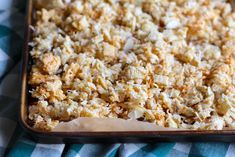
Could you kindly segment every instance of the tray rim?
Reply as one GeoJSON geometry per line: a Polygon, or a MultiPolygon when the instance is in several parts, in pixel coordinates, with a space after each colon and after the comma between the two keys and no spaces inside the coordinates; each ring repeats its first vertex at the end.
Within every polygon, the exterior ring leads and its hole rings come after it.
{"type": "MultiPolygon", "coordinates": [[[[202,137],[196,141],[201,141],[202,138],[208,136],[212,136],[223,137],[221,136],[235,137],[235,128],[233,131],[232,129],[228,130],[190,130],[168,131],[170,130],[163,131],[165,130],[157,131],[111,131],[113,132],[107,131],[96,132],[88,131],[65,132],[48,132],[37,130],[29,126],[27,122],[26,123],[27,115],[27,75],[29,52],[29,48],[28,44],[30,37],[30,26],[32,22],[33,2],[33,0],[28,0],[27,3],[27,8],[25,24],[24,41],[24,45],[22,55],[23,63],[22,61],[21,78],[21,91],[20,112],[19,117],[20,125],[28,132],[34,135],[42,137],[56,137],[54,138],[62,137],[60,138],[68,137],[72,138],[79,137],[88,137],[92,138],[101,137],[107,138],[118,137],[124,137],[122,138],[129,137],[143,138],[146,137],[162,137],[164,141],[164,137],[172,137],[177,136],[182,137],[187,136],[191,137],[195,136],[202,137]]],[[[175,141],[177,140],[172,140],[175,141]]]]}

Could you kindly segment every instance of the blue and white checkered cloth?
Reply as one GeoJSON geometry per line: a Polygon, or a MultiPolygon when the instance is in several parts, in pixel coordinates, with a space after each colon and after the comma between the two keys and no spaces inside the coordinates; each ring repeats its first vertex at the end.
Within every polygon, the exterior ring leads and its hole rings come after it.
{"type": "Polygon", "coordinates": [[[163,143],[147,144],[143,143],[139,144],[72,144],[68,145],[62,144],[43,144],[35,143],[20,127],[17,120],[18,114],[18,110],[20,105],[19,98],[19,92],[20,83],[19,76],[21,63],[20,62],[23,35],[24,7],[25,3],[21,0],[0,0],[0,156],[25,157],[31,156],[34,157],[41,157],[45,156],[52,157],[66,156],[71,157],[101,157],[105,156],[110,157],[114,157],[118,156],[125,157],[138,157],[142,156],[155,157],[166,157],[164,156],[175,157],[231,157],[235,156],[235,143],[163,143]]]}

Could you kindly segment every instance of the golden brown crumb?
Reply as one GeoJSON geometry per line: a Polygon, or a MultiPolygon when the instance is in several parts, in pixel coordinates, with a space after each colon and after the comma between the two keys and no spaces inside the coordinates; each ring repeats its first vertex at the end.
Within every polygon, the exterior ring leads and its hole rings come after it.
{"type": "MultiPolygon", "coordinates": [[[[29,119],[33,121],[35,129],[50,130],[60,122],[74,119],[78,117],[103,117],[133,119],[139,119],[154,123],[160,126],[177,128],[198,129],[214,129],[235,128],[235,55],[234,51],[235,35],[235,15],[232,11],[231,5],[222,0],[213,1],[209,0],[179,0],[175,1],[147,0],[136,1],[132,0],[75,0],[71,1],[53,0],[48,4],[44,5],[43,9],[37,10],[37,18],[32,42],[30,43],[33,47],[30,53],[35,63],[31,70],[29,83],[32,87],[31,94],[37,101],[29,106],[29,119]]],[[[42,0],[39,5],[43,6],[42,0]]]]}

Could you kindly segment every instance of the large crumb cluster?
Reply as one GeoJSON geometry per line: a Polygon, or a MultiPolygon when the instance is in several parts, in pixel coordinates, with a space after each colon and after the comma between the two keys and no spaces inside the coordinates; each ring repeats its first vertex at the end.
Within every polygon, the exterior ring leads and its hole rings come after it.
{"type": "Polygon", "coordinates": [[[223,0],[84,0],[54,0],[49,4],[36,12],[36,23],[34,27],[33,38],[30,44],[32,48],[30,53],[34,62],[30,74],[29,83],[31,87],[30,93],[33,99],[29,107],[29,119],[35,129],[50,130],[62,121],[68,121],[80,117],[87,117],[135,119],[154,123],[160,126],[176,128],[197,129],[235,129],[235,15],[232,11],[231,5],[223,0]]]}

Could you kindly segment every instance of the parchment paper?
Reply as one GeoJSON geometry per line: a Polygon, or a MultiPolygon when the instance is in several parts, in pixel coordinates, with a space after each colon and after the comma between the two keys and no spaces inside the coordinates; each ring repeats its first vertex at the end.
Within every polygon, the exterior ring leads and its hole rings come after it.
{"type": "Polygon", "coordinates": [[[56,132],[62,132],[87,131],[95,132],[108,131],[156,131],[176,130],[183,130],[181,129],[166,128],[158,126],[156,124],[134,120],[129,120],[109,118],[95,118],[81,117],[68,122],[61,122],[51,131],[56,132]]]}

